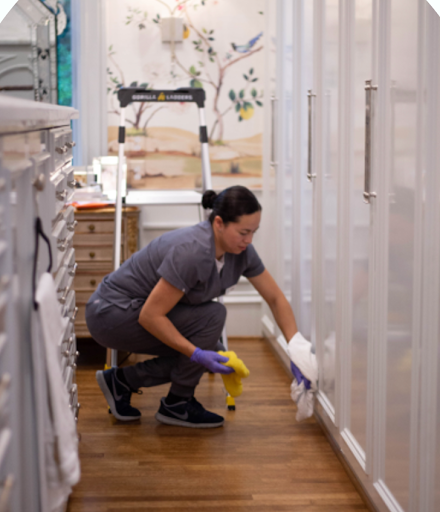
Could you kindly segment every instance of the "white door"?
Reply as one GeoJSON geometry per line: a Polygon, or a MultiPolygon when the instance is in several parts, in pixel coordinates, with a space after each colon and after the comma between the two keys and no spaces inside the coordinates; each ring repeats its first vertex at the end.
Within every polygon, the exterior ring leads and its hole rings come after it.
{"type": "Polygon", "coordinates": [[[349,97],[344,100],[352,102],[345,121],[349,125],[347,133],[351,137],[347,141],[349,153],[345,178],[347,185],[345,189],[348,221],[348,231],[341,234],[349,240],[347,248],[348,254],[347,265],[344,271],[349,291],[347,304],[348,312],[345,318],[348,341],[345,347],[347,359],[348,376],[345,385],[348,389],[346,395],[346,411],[343,426],[343,435],[364,470],[366,465],[367,433],[367,380],[368,358],[368,327],[370,294],[371,252],[371,205],[365,202],[364,196],[366,163],[366,81],[373,79],[373,0],[356,0],[347,7],[346,23],[352,28],[350,63],[352,72],[345,69],[349,92],[349,97]]]}
{"type": "Polygon", "coordinates": [[[383,460],[380,477],[389,492],[404,511],[410,510],[409,505],[411,463],[411,408],[418,405],[410,398],[413,384],[413,342],[414,314],[419,314],[414,309],[415,277],[414,273],[416,196],[418,164],[417,141],[418,126],[417,107],[420,92],[418,88],[418,2],[414,0],[391,0],[389,14],[389,54],[389,85],[388,168],[388,196],[386,216],[384,225],[387,232],[388,246],[385,254],[387,275],[383,290],[386,295],[386,348],[383,355],[386,361],[386,389],[384,415],[381,419],[385,428],[383,460]]]}
{"type": "Polygon", "coordinates": [[[338,183],[339,171],[339,38],[340,0],[324,0],[315,14],[315,63],[316,119],[316,166],[317,208],[316,213],[314,265],[317,284],[314,302],[317,312],[315,316],[317,353],[320,371],[319,380],[319,397],[330,418],[335,421],[336,308],[337,286],[338,183]]]}

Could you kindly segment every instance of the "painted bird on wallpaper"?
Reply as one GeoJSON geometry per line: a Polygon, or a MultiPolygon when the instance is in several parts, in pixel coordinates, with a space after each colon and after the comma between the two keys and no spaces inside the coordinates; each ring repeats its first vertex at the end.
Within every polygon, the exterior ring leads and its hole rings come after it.
{"type": "Polygon", "coordinates": [[[231,43],[232,48],[237,52],[242,53],[248,53],[251,49],[263,35],[263,32],[262,32],[252,39],[247,43],[243,45],[236,45],[235,43],[231,43]]]}

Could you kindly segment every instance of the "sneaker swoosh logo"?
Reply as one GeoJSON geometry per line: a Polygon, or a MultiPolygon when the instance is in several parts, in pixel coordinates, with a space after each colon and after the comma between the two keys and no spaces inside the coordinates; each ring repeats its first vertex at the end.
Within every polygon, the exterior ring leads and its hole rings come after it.
{"type": "Polygon", "coordinates": [[[116,400],[118,401],[122,399],[122,395],[119,395],[116,390],[115,385],[115,377],[113,377],[112,381],[113,389],[113,393],[116,400]]]}
{"type": "Polygon", "coordinates": [[[168,408],[166,409],[172,414],[178,418],[182,420],[187,420],[189,415],[188,416],[188,411],[185,412],[185,414],[180,414],[171,410],[168,408]]]}

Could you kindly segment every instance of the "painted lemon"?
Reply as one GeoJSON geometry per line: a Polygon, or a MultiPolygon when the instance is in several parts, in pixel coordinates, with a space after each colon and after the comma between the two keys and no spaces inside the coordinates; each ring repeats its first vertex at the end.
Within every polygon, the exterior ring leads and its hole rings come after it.
{"type": "Polygon", "coordinates": [[[254,108],[251,104],[247,104],[246,109],[243,107],[242,106],[239,112],[242,119],[247,120],[251,118],[254,114],[254,108]]]}
{"type": "Polygon", "coordinates": [[[187,39],[189,37],[190,33],[190,31],[188,27],[184,23],[183,28],[183,39],[187,39]]]}

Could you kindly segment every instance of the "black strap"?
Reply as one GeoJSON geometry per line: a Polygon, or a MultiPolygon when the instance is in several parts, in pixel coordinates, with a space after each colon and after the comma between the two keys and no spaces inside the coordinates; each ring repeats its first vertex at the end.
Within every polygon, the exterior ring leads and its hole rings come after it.
{"type": "Polygon", "coordinates": [[[32,283],[33,293],[33,297],[34,309],[37,310],[38,308],[38,304],[36,301],[36,286],[37,268],[39,248],[39,237],[41,236],[46,243],[48,248],[49,258],[49,264],[47,272],[51,272],[53,260],[52,257],[52,253],[50,241],[46,235],[43,230],[42,225],[41,219],[37,216],[35,223],[35,248],[33,266],[33,279],[32,283]]]}

